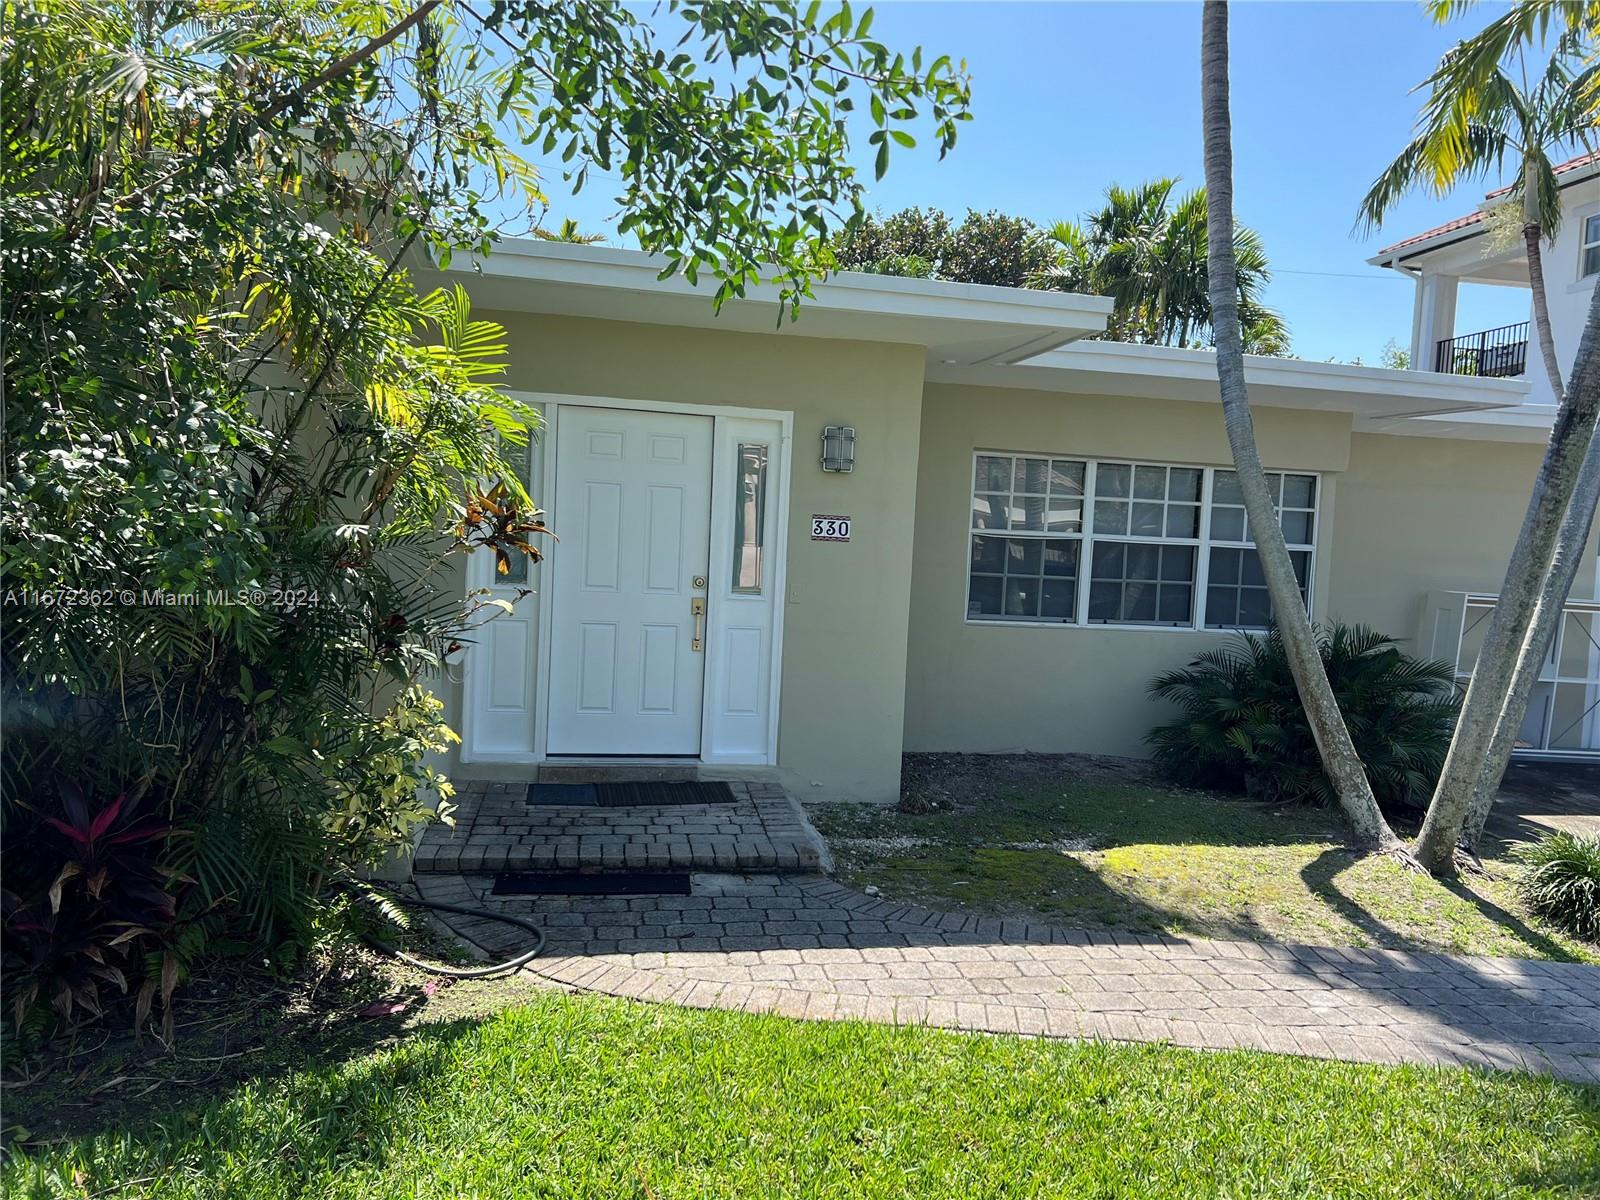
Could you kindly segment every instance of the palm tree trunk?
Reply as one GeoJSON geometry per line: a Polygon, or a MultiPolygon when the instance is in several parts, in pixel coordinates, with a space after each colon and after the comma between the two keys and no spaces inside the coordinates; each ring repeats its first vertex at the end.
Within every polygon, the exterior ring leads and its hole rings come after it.
{"type": "Polygon", "coordinates": [[[1486,762],[1475,788],[1472,803],[1460,840],[1462,846],[1475,853],[1504,776],[1534,688],[1542,672],[1551,645],[1562,618],[1563,608],[1581,565],[1588,561],[1587,547],[1600,494],[1600,435],[1591,438],[1570,507],[1559,532],[1552,566],[1536,604],[1531,630],[1518,658],[1507,700],[1498,718],[1486,762]]]}
{"type": "Polygon", "coordinates": [[[1526,247],[1534,324],[1547,376],[1551,386],[1555,403],[1560,404],[1564,397],[1564,390],[1551,327],[1543,274],[1541,246],[1542,234],[1540,225],[1535,221],[1524,225],[1523,233],[1526,247]]]}
{"type": "Polygon", "coordinates": [[[1202,24],[1202,83],[1205,176],[1208,199],[1208,278],[1220,390],[1227,434],[1256,549],[1299,693],[1325,769],[1359,844],[1403,855],[1404,847],[1382,816],[1331,689],[1268,488],[1255,437],[1245,381],[1234,241],[1228,51],[1228,8],[1226,0],[1206,0],[1202,24]]]}
{"type": "Polygon", "coordinates": [[[1533,623],[1534,612],[1551,571],[1555,548],[1594,434],[1600,402],[1600,288],[1596,288],[1576,355],[1570,383],[1556,416],[1545,455],[1462,706],[1455,734],[1416,845],[1418,859],[1430,870],[1447,873],[1454,869],[1454,854],[1472,806],[1477,783],[1486,766],[1497,722],[1511,694],[1513,673],[1533,623]]]}
{"type": "MultiPolygon", "coordinates": [[[[1591,438],[1574,493],[1558,535],[1551,567],[1536,603],[1530,630],[1520,650],[1504,704],[1496,720],[1485,761],[1474,788],[1470,809],[1458,844],[1474,853],[1490,810],[1497,795],[1547,655],[1579,565],[1584,556],[1600,487],[1600,439],[1591,438]]],[[[1530,219],[1523,227],[1532,297],[1533,322],[1545,370],[1557,405],[1564,400],[1564,391],[1550,323],[1542,267],[1542,231],[1539,222],[1530,219]]]]}

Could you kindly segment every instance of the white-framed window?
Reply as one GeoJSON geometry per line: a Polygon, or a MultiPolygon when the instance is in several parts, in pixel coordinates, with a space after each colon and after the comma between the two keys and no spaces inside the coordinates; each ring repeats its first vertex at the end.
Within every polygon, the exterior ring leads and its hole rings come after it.
{"type": "Polygon", "coordinates": [[[1579,275],[1580,279],[1600,273],[1600,214],[1594,214],[1583,219],[1580,232],[1580,246],[1579,250],[1580,266],[1579,275]]]}
{"type": "Polygon", "coordinates": [[[1077,619],[1086,465],[1085,460],[1044,456],[981,453],[975,456],[968,603],[969,616],[982,620],[1071,622],[1077,619]]]}
{"type": "MultiPolygon", "coordinates": [[[[1209,525],[1209,550],[1204,624],[1211,629],[1262,629],[1269,623],[1271,608],[1258,554],[1251,543],[1248,521],[1236,475],[1232,470],[1214,470],[1209,525]]],[[[1303,599],[1308,600],[1316,530],[1318,478],[1309,474],[1268,473],[1268,480],[1303,599]]]]}
{"type": "MultiPolygon", "coordinates": [[[[1136,626],[1199,629],[1264,628],[1271,608],[1234,471],[1190,465],[1104,460],[1068,456],[979,451],[974,456],[966,619],[975,622],[1136,626]]],[[[1316,474],[1273,472],[1268,479],[1304,598],[1309,598],[1313,571],[1320,481],[1316,474]]]]}

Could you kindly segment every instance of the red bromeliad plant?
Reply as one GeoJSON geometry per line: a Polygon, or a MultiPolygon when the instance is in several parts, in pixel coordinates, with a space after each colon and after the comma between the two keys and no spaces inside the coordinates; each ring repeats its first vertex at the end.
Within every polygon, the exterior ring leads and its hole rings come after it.
{"type": "Polygon", "coordinates": [[[98,1018],[105,1014],[104,985],[112,985],[121,996],[130,992],[130,977],[141,980],[134,1025],[143,1026],[158,990],[166,1007],[176,984],[180,965],[172,943],[177,929],[176,876],[162,861],[170,831],[164,822],[141,812],[149,788],[143,784],[95,808],[75,782],[60,784],[58,806],[48,813],[27,806],[38,822],[30,833],[12,830],[35,846],[35,853],[14,861],[3,892],[3,943],[7,975],[19,980],[10,1001],[19,1028],[37,1001],[46,998],[64,1022],[72,1022],[80,1011],[98,1018]],[[143,972],[143,961],[152,954],[160,957],[160,974],[143,972]]]}

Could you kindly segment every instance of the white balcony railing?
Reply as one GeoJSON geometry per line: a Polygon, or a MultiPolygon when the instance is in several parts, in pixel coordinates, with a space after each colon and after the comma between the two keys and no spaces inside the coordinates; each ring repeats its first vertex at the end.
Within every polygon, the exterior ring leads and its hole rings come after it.
{"type": "MultiPolygon", "coordinates": [[[[1514,757],[1577,760],[1600,760],[1600,601],[1569,599],[1534,692],[1514,752],[1514,757]]],[[[1438,591],[1428,593],[1419,640],[1423,653],[1455,664],[1457,681],[1464,688],[1470,678],[1498,596],[1491,594],[1438,591]]]]}

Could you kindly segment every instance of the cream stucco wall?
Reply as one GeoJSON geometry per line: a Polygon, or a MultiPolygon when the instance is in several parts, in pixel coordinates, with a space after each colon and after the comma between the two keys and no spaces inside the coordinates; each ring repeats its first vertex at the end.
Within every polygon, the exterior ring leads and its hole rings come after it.
{"type": "MultiPolygon", "coordinates": [[[[1424,595],[1429,589],[1498,592],[1544,449],[1543,445],[1359,434],[1352,438],[1349,469],[1339,480],[1332,524],[1329,615],[1407,636],[1414,636],[1424,595]]],[[[1572,595],[1586,597],[1593,595],[1594,572],[1580,570],[1572,595]]]]}
{"type": "MultiPolygon", "coordinates": [[[[1229,635],[1188,630],[970,624],[964,620],[972,453],[978,449],[1226,466],[1231,461],[1218,409],[1210,404],[923,384],[923,351],[914,347],[667,327],[567,317],[485,312],[507,326],[511,347],[508,386],[518,391],[788,411],[794,418],[778,762],[784,780],[802,796],[891,799],[897,792],[901,747],[911,750],[1145,752],[1144,735],[1163,712],[1145,693],[1147,680],[1229,635]],[[831,422],[857,428],[857,469],[852,475],[825,475],[816,461],[820,430],[831,422]],[[849,513],[857,522],[849,544],[810,542],[811,513],[849,513]]],[[[1539,446],[1353,434],[1348,414],[1260,408],[1255,416],[1263,457],[1272,468],[1322,472],[1323,487],[1313,604],[1315,616],[1364,622],[1409,639],[1428,589],[1495,589],[1542,450],[1539,446]]],[[[449,762],[463,776],[527,773],[525,768],[449,762]]],[[[462,720],[460,686],[444,686],[451,721],[462,720]]],[[[1575,592],[1592,595],[1593,576],[1585,571],[1575,592]]]]}
{"type": "MultiPolygon", "coordinates": [[[[1179,630],[968,623],[964,621],[971,457],[976,448],[1226,466],[1230,459],[1218,408],[1203,404],[929,385],[925,394],[907,686],[906,747],[911,750],[1088,752],[1143,755],[1145,734],[1165,710],[1144,691],[1148,679],[1227,639],[1227,634],[1179,630]]],[[[1365,623],[1410,640],[1415,634],[1423,597],[1429,589],[1496,589],[1541,454],[1541,446],[1352,434],[1348,415],[1260,408],[1255,415],[1259,444],[1268,467],[1324,471],[1313,615],[1365,623]]],[[[1593,575],[1585,572],[1574,593],[1590,595],[1593,575]]]]}
{"type": "MultiPolygon", "coordinates": [[[[924,352],[918,347],[670,327],[484,310],[474,314],[504,323],[510,342],[508,388],[520,391],[791,411],[793,430],[778,762],[786,780],[802,795],[887,799],[897,794],[905,693],[904,678],[924,352]],[[818,462],[822,426],[846,423],[857,429],[857,466],[852,474],[823,473],[818,462]],[[850,543],[811,542],[811,513],[847,514],[857,518],[850,543]]],[[[505,775],[509,768],[450,764],[464,775],[505,775]]],[[[460,687],[446,689],[451,719],[460,721],[460,687]]]]}
{"type": "MultiPolygon", "coordinates": [[[[931,385],[925,391],[907,685],[906,746],[908,750],[1084,752],[1143,755],[1143,736],[1161,711],[1144,695],[1147,679],[1226,639],[1224,634],[1168,629],[1009,625],[965,622],[970,491],[973,450],[988,449],[1222,466],[1231,462],[1218,408],[1199,403],[931,385]]],[[[1347,465],[1351,419],[1345,414],[1260,409],[1255,417],[1264,460],[1275,468],[1338,472],[1347,465]]],[[[1315,605],[1321,605],[1326,572],[1317,570],[1315,605]]]]}

